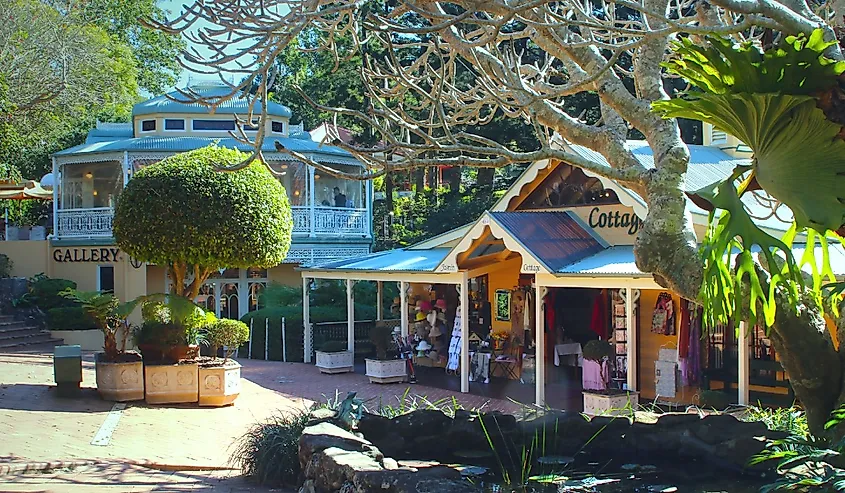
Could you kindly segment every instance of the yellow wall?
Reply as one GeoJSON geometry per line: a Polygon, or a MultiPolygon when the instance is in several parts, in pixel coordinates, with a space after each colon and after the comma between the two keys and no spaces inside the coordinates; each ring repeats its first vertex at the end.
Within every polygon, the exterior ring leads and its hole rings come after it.
{"type": "Polygon", "coordinates": [[[37,241],[6,241],[0,242],[0,253],[7,255],[13,263],[11,275],[14,277],[31,277],[42,272],[48,275],[48,258],[47,241],[43,240],[37,241]]]}
{"type": "Polygon", "coordinates": [[[166,272],[165,268],[157,265],[149,265],[147,268],[146,277],[147,293],[149,294],[165,292],[166,288],[165,284],[166,272]]]}
{"type": "MultiPolygon", "coordinates": [[[[676,314],[675,320],[676,330],[676,336],[666,336],[651,332],[652,317],[654,308],[657,298],[661,291],[653,290],[642,290],[639,302],[638,330],[639,340],[639,389],[642,400],[652,400],[656,398],[655,363],[658,359],[661,347],[676,348],[678,339],[677,332],[680,320],[679,316],[681,297],[673,295],[676,314]]],[[[664,401],[686,403],[693,403],[695,395],[700,391],[695,387],[679,387],[674,398],[659,396],[660,400],[664,401]]]]}
{"type": "Polygon", "coordinates": [[[488,274],[488,299],[491,307],[492,331],[510,331],[512,327],[512,321],[496,321],[495,291],[499,289],[511,290],[518,284],[522,259],[518,258],[507,261],[505,266],[488,274]]]}
{"type": "Polygon", "coordinates": [[[282,264],[268,270],[268,278],[270,282],[275,282],[289,286],[302,286],[302,278],[301,273],[295,270],[296,264],[282,264]]]}

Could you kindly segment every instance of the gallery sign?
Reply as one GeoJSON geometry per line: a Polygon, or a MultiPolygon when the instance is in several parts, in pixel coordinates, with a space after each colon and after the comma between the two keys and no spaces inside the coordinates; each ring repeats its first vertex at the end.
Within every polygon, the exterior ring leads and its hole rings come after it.
{"type": "Polygon", "coordinates": [[[120,249],[111,247],[84,247],[82,248],[58,248],[53,250],[52,256],[54,261],[65,263],[109,262],[118,262],[120,259],[120,249]]]}

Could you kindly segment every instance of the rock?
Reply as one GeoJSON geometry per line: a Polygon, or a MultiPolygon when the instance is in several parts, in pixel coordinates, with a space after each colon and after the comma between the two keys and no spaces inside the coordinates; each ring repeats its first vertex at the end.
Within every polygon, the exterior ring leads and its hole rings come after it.
{"type": "Polygon", "coordinates": [[[328,422],[332,422],[333,423],[337,416],[336,411],[326,408],[320,408],[312,410],[309,414],[310,419],[306,426],[313,426],[321,423],[328,422]]]}
{"type": "Polygon", "coordinates": [[[480,414],[479,418],[485,428],[491,433],[495,430],[501,430],[501,432],[505,432],[515,431],[517,428],[517,421],[515,416],[495,411],[493,412],[480,414]]]}
{"type": "Polygon", "coordinates": [[[357,451],[347,450],[335,447],[329,447],[311,456],[304,470],[305,477],[312,479],[318,491],[326,491],[333,492],[341,490],[345,483],[353,482],[356,474],[362,472],[380,471],[384,470],[381,464],[371,456],[357,451]]]}
{"type": "Polygon", "coordinates": [[[401,436],[395,433],[391,433],[373,441],[374,445],[385,455],[393,457],[401,457],[407,454],[405,452],[412,452],[406,445],[406,440],[401,436]]]}
{"type": "Polygon", "coordinates": [[[452,419],[439,410],[417,410],[410,413],[399,416],[393,419],[393,428],[397,433],[406,438],[412,438],[425,435],[430,435],[435,434],[444,435],[448,434],[452,419]]]}
{"type": "Polygon", "coordinates": [[[709,415],[699,421],[695,426],[691,428],[694,434],[700,439],[708,444],[715,445],[732,439],[738,436],[765,436],[768,430],[765,424],[761,422],[743,422],[731,415],[725,414],[709,415]]]}
{"type": "Polygon", "coordinates": [[[702,419],[698,414],[684,413],[666,413],[659,416],[656,423],[656,426],[662,428],[670,428],[682,426],[689,427],[698,424],[702,419]]]}
{"type": "Polygon", "coordinates": [[[388,418],[370,413],[363,413],[357,425],[357,429],[363,434],[365,438],[374,442],[374,443],[383,437],[392,433],[392,426],[393,422],[388,418]]]}
{"type": "MultiPolygon", "coordinates": [[[[382,453],[368,441],[330,423],[322,423],[305,428],[299,442],[299,456],[301,467],[305,469],[314,456],[327,449],[332,448],[353,452],[358,452],[366,455],[375,461],[381,461],[383,457],[382,453]]],[[[307,477],[316,478],[316,476],[305,475],[307,477]]]]}

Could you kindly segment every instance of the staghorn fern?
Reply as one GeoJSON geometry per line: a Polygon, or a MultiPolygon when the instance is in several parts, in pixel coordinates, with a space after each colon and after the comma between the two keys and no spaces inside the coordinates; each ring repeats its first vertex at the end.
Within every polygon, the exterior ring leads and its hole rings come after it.
{"type": "MultiPolygon", "coordinates": [[[[728,39],[708,37],[709,44],[700,47],[687,38],[673,44],[675,56],[663,66],[670,72],[685,78],[695,88],[679,98],[652,103],[653,109],[666,118],[685,117],[704,121],[738,138],[754,151],[751,167],[740,167],[726,180],[712,184],[690,195],[695,203],[709,211],[722,210],[721,215],[711,214],[711,224],[702,248],[705,265],[705,281],[702,293],[709,321],[724,323],[732,319],[737,324],[741,289],[750,289],[750,322],[764,321],[770,327],[775,317],[775,294],[778,288],[784,289],[792,302],[797,302],[798,292],[804,283],[800,267],[811,265],[814,293],[821,302],[823,282],[834,282],[828,254],[828,240],[843,241],[834,231],[845,231],[845,143],[842,139],[844,119],[827,106],[830,93],[840,91],[839,83],[845,64],[828,59],[822,53],[835,42],[825,42],[820,28],[808,36],[788,36],[778,47],[762,52],[750,43],[735,45],[728,39]],[[761,188],[790,208],[794,216],[794,225],[781,241],[756,226],[740,200],[743,194],[761,188]],[[752,255],[752,248],[759,248],[770,276],[768,294],[764,289],[752,255]],[[796,262],[791,250],[792,241],[798,232],[807,234],[807,244],[801,260],[796,262]],[[817,243],[822,247],[821,266],[814,256],[817,243]],[[729,265],[734,253],[736,266],[729,265]]],[[[835,311],[839,297],[832,297],[831,304],[835,311]]]]}

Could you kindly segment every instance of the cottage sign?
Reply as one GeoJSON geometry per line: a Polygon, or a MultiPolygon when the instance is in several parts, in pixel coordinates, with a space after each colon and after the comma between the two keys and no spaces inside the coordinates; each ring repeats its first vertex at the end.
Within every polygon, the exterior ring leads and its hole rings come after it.
{"type": "Polygon", "coordinates": [[[103,262],[119,262],[120,248],[113,248],[101,247],[99,248],[55,248],[52,255],[55,262],[70,263],[103,262]]]}
{"type": "Polygon", "coordinates": [[[588,223],[591,228],[598,229],[602,229],[627,228],[627,234],[632,236],[636,235],[640,228],[642,221],[634,212],[624,212],[617,210],[604,212],[598,207],[594,207],[589,214],[588,223]]]}

